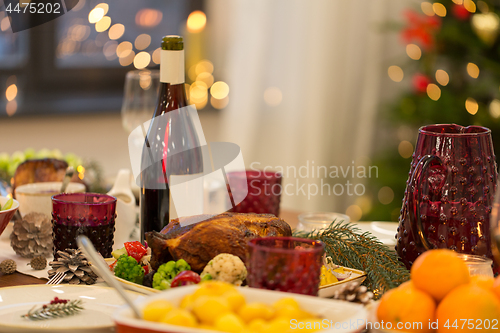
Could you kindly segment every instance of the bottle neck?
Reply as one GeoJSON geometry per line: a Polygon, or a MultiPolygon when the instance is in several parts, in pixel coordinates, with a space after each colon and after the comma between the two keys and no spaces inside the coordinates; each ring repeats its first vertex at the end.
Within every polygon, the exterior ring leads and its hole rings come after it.
{"type": "Polygon", "coordinates": [[[177,84],[173,84],[161,82],[159,89],[159,104],[157,108],[156,115],[157,116],[163,113],[179,109],[188,105],[188,102],[186,96],[185,87],[183,83],[177,84]]]}
{"type": "Polygon", "coordinates": [[[183,84],[185,81],[184,51],[185,50],[161,50],[160,69],[160,82],[169,84],[170,85],[174,85],[183,84]]]}

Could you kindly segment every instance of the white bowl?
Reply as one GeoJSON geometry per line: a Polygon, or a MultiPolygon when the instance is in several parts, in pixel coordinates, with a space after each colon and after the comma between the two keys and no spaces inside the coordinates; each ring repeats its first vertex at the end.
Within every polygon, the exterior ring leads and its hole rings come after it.
{"type": "MultiPolygon", "coordinates": [[[[359,332],[364,330],[367,317],[367,310],[360,304],[337,300],[332,300],[310,296],[244,287],[238,287],[238,289],[244,296],[247,302],[262,302],[270,305],[280,299],[287,297],[292,297],[297,300],[302,309],[309,312],[317,315],[324,319],[324,329],[318,332],[330,333],[351,332],[359,332]]],[[[204,333],[215,332],[210,330],[198,329],[148,321],[135,318],[131,310],[127,305],[119,309],[114,313],[113,318],[116,324],[116,333],[132,332],[137,333],[167,332],[172,333],[204,333]]],[[[193,293],[200,286],[195,285],[183,287],[173,288],[163,292],[138,299],[134,302],[140,310],[152,300],[165,299],[178,306],[181,300],[185,295],[193,293]]]]}
{"type": "MultiPolygon", "coordinates": [[[[62,182],[42,182],[38,183],[33,183],[21,185],[15,188],[15,194],[16,198],[19,202],[20,206],[20,213],[22,217],[31,212],[39,212],[50,216],[52,211],[52,202],[51,197],[56,194],[58,194],[62,185],[62,182]]],[[[70,182],[66,190],[67,193],[78,193],[85,192],[85,184],[70,182]]]]}

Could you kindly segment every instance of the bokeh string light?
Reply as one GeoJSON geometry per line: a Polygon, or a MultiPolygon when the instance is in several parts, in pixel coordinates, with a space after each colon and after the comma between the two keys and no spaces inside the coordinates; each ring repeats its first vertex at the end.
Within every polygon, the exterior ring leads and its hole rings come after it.
{"type": "MultiPolygon", "coordinates": [[[[57,48],[57,58],[63,58],[68,57],[79,52],[91,56],[101,51],[107,61],[117,61],[119,65],[125,67],[132,66],[139,70],[160,64],[161,56],[161,48],[153,48],[151,34],[144,32],[132,38],[125,36],[126,27],[123,23],[112,20],[112,4],[102,2],[90,8],[88,15],[88,21],[75,21],[68,29],[66,34],[60,41],[57,48]],[[90,38],[92,24],[98,34],[94,39],[90,38]]],[[[213,62],[202,58],[188,67],[186,87],[189,103],[195,104],[198,109],[202,109],[208,104],[217,109],[225,108],[229,102],[229,84],[216,79],[213,62]]],[[[154,28],[163,20],[163,14],[160,10],[151,8],[143,8],[135,13],[135,24],[142,28],[154,28]]],[[[186,21],[186,28],[189,34],[199,34],[204,30],[207,24],[207,17],[203,11],[196,10],[190,13],[186,21]]],[[[281,90],[271,87],[264,92],[264,100],[268,105],[275,106],[280,104],[282,99],[281,90]]],[[[0,27],[4,27],[9,22],[0,17],[0,27]]],[[[186,43],[192,39],[186,38],[186,43]]],[[[419,47],[415,45],[414,52],[419,47]]],[[[81,0],[79,4],[87,0],[81,0]]]]}

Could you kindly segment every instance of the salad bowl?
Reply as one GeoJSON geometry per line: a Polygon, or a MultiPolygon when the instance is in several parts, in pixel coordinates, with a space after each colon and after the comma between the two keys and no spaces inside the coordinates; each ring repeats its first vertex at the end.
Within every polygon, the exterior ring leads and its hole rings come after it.
{"type": "MultiPolygon", "coordinates": [[[[13,217],[19,207],[19,202],[13,199],[13,202],[11,208],[4,210],[0,210],[0,235],[4,231],[7,226],[9,222],[13,217]]],[[[0,197],[0,206],[4,206],[10,198],[6,197],[0,197]]]]}

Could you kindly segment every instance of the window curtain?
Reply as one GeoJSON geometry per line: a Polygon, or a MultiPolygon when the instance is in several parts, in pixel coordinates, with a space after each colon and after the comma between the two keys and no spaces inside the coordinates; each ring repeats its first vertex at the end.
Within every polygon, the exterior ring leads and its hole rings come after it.
{"type": "Polygon", "coordinates": [[[394,49],[403,49],[396,34],[383,33],[381,25],[391,19],[400,19],[402,10],[410,1],[382,0],[208,0],[207,9],[211,39],[211,50],[217,72],[230,86],[229,103],[218,118],[218,140],[234,142],[240,145],[247,168],[284,169],[283,188],[289,183],[286,193],[282,193],[282,208],[304,211],[336,211],[342,213],[360,197],[361,187],[357,187],[357,194],[349,195],[346,182],[366,183],[367,179],[351,173],[353,165],[370,165],[369,157],[374,148],[381,100],[387,78],[388,58],[394,59],[394,49]],[[348,175],[330,173],[336,168],[338,172],[349,170],[348,175]],[[331,184],[332,193],[327,194],[325,183],[331,184]],[[327,167],[328,175],[324,178],[323,167],[327,167]],[[310,183],[319,187],[317,194],[310,183]],[[342,184],[344,193],[339,185],[333,190],[334,184],[342,184]],[[293,174],[299,171],[301,167],[302,174],[293,174]]]}

